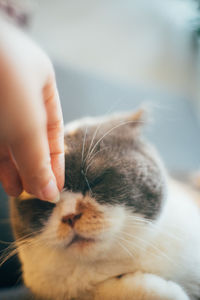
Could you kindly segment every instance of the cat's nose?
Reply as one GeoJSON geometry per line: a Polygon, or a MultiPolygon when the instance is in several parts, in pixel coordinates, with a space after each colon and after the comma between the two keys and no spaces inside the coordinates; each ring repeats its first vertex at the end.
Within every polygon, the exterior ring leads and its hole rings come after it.
{"type": "Polygon", "coordinates": [[[70,214],[63,216],[61,220],[63,224],[64,223],[67,224],[73,228],[76,222],[76,221],[80,219],[82,215],[82,213],[78,213],[80,214],[70,214]]]}

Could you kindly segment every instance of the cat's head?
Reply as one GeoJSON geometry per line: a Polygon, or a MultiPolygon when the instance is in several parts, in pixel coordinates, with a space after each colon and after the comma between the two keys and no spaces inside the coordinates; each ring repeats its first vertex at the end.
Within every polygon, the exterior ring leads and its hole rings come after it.
{"type": "Polygon", "coordinates": [[[38,247],[43,245],[55,250],[67,253],[73,257],[89,260],[99,258],[120,245],[123,240],[128,238],[126,234],[140,231],[146,226],[149,220],[155,221],[160,214],[165,196],[165,187],[162,167],[153,149],[141,139],[140,130],[144,122],[142,111],[130,115],[124,114],[101,118],[89,118],[70,124],[66,127],[65,142],[65,156],[66,161],[65,172],[65,186],[59,203],[54,204],[35,199],[24,199],[23,196],[12,200],[12,216],[16,238],[39,239],[38,247]]]}

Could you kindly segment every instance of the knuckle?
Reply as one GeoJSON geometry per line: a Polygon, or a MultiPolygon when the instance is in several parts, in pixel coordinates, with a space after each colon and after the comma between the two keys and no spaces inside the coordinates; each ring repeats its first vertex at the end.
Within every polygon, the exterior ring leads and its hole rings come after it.
{"type": "Polygon", "coordinates": [[[64,129],[62,120],[59,120],[55,122],[47,125],[48,137],[48,138],[50,141],[55,140],[55,143],[59,144],[63,144],[64,142],[64,129]]]}
{"type": "Polygon", "coordinates": [[[63,136],[58,136],[60,135],[55,136],[55,134],[53,138],[53,136],[50,137],[49,135],[49,148],[51,156],[53,154],[63,154],[64,156],[64,140],[63,136]]]}
{"type": "Polygon", "coordinates": [[[57,120],[56,121],[52,123],[47,125],[48,132],[49,131],[57,130],[58,132],[63,130],[63,123],[61,119],[57,120]]]}

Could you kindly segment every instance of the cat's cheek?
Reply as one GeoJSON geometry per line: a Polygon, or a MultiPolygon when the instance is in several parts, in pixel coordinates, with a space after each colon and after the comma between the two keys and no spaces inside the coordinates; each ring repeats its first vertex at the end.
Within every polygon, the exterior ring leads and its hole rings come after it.
{"type": "Polygon", "coordinates": [[[58,242],[61,241],[61,242],[67,240],[67,239],[71,239],[73,237],[73,233],[70,227],[60,222],[58,225],[58,226],[57,230],[56,235],[58,242]]]}
{"type": "Polygon", "coordinates": [[[127,215],[127,210],[123,207],[125,206],[116,205],[112,205],[114,206],[105,207],[105,213],[106,217],[108,220],[110,229],[110,233],[116,234],[120,232],[126,223],[128,214],[127,215]]]}

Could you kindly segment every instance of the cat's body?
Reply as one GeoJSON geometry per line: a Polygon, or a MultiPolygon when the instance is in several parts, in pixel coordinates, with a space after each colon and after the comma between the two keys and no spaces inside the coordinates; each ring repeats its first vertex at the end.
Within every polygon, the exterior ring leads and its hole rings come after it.
{"type": "Polygon", "coordinates": [[[200,295],[200,197],[197,192],[168,178],[154,150],[140,139],[138,131],[142,116],[138,113],[133,116],[114,117],[104,120],[100,124],[98,119],[85,124],[81,123],[77,128],[71,125],[67,127],[66,136],[66,190],[62,192],[60,202],[56,205],[36,200],[19,198],[11,200],[12,221],[15,233],[18,239],[25,237],[25,242],[18,242],[19,254],[22,264],[23,275],[25,283],[37,297],[44,299],[59,300],[75,299],[79,300],[90,299],[101,300],[178,300],[197,299],[200,295]]]}

